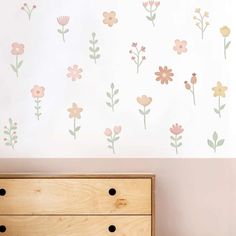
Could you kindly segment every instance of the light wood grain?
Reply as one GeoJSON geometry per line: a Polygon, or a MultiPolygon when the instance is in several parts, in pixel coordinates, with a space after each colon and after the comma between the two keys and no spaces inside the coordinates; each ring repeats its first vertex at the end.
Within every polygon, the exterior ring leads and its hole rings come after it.
{"type": "Polygon", "coordinates": [[[72,178],[68,179],[0,179],[0,188],[4,188],[7,192],[5,196],[0,196],[0,214],[82,214],[151,214],[152,186],[152,182],[151,178],[137,179],[121,179],[117,178],[97,179],[75,179],[72,178]],[[108,192],[110,188],[115,188],[117,192],[116,196],[110,196],[108,192]]]}
{"type": "Polygon", "coordinates": [[[151,236],[151,216],[102,216],[104,217],[98,216],[13,216],[0,216],[0,225],[5,225],[7,231],[2,235],[7,236],[151,236]],[[109,232],[108,227],[111,225],[115,225],[116,229],[113,233],[109,232]]]}

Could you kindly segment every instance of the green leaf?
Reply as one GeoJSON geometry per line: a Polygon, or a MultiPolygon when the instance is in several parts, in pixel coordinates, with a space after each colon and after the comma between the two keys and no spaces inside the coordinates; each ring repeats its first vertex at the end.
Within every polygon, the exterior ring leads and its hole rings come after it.
{"type": "Polygon", "coordinates": [[[180,147],[182,145],[181,141],[177,146],[178,147],[180,147]]]}
{"type": "Polygon", "coordinates": [[[114,102],[114,104],[117,104],[119,101],[119,99],[116,99],[114,102]]]}
{"type": "Polygon", "coordinates": [[[112,140],[115,141],[116,141],[120,138],[118,137],[116,137],[112,140]]]}
{"type": "Polygon", "coordinates": [[[99,51],[99,47],[96,47],[94,50],[94,52],[98,52],[99,51]]]}
{"type": "Polygon", "coordinates": [[[8,131],[4,131],[4,134],[9,135],[10,133],[8,131]]]}
{"type": "Polygon", "coordinates": [[[107,141],[112,143],[113,141],[111,139],[107,138],[107,141]]]}
{"type": "Polygon", "coordinates": [[[5,144],[5,145],[10,146],[12,146],[12,144],[8,142],[6,143],[5,144]]]}
{"type": "Polygon", "coordinates": [[[224,104],[220,106],[220,110],[223,110],[226,104],[224,104]]]}
{"type": "Polygon", "coordinates": [[[98,40],[94,40],[93,43],[96,44],[97,44],[98,40]]]}
{"type": "Polygon", "coordinates": [[[214,141],[217,141],[218,137],[218,135],[214,130],[213,136],[212,136],[214,141]]]}
{"type": "Polygon", "coordinates": [[[94,37],[95,39],[96,34],[94,31],[92,34],[93,39],[94,37]]]}
{"type": "Polygon", "coordinates": [[[182,139],[182,136],[179,136],[175,139],[178,141],[182,139]]]}
{"type": "Polygon", "coordinates": [[[12,65],[10,65],[14,72],[17,72],[17,70],[14,65],[10,64],[12,65]]]}
{"type": "Polygon", "coordinates": [[[16,140],[17,138],[17,136],[13,136],[12,139],[12,140],[16,140]]]}
{"type": "Polygon", "coordinates": [[[109,145],[108,144],[108,148],[113,149],[113,147],[109,145]]]}
{"type": "Polygon", "coordinates": [[[94,52],[94,49],[91,47],[89,47],[89,50],[92,52],[94,52]]]}
{"type": "Polygon", "coordinates": [[[215,148],[214,143],[210,140],[208,138],[207,142],[210,147],[214,149],[215,148]]]}
{"type": "Polygon", "coordinates": [[[144,112],[140,109],[139,108],[139,113],[143,115],[144,115],[144,112]]]}
{"type": "Polygon", "coordinates": [[[23,60],[22,60],[18,63],[17,68],[20,68],[23,62],[23,60]]]}
{"type": "Polygon", "coordinates": [[[215,113],[219,114],[219,110],[215,108],[214,109],[215,113]]]}
{"type": "Polygon", "coordinates": [[[224,139],[222,139],[217,142],[217,146],[222,146],[224,143],[224,139]]]}
{"type": "Polygon", "coordinates": [[[67,29],[63,32],[65,33],[69,32],[69,29],[67,29]]]}
{"type": "Polygon", "coordinates": [[[117,90],[114,90],[114,95],[118,94],[119,93],[119,89],[115,89],[117,90]]]}
{"type": "Polygon", "coordinates": [[[88,41],[90,42],[88,43],[93,44],[93,41],[91,40],[88,41]]]}
{"type": "Polygon", "coordinates": [[[231,42],[230,40],[225,46],[225,50],[226,49],[230,46],[231,42]]]}
{"type": "Polygon", "coordinates": [[[112,88],[110,89],[114,89],[114,83],[111,83],[110,87],[112,88]]]}
{"type": "Polygon", "coordinates": [[[152,18],[152,20],[155,20],[156,16],[156,14],[154,14],[152,18]]]}
{"type": "Polygon", "coordinates": [[[12,120],[13,119],[9,118],[9,123],[11,127],[13,122],[12,120]]]}
{"type": "Polygon", "coordinates": [[[111,98],[111,95],[108,91],[106,94],[108,98],[111,98]]]}
{"type": "Polygon", "coordinates": [[[170,143],[170,144],[172,147],[176,147],[174,143],[170,143]]]}
{"type": "Polygon", "coordinates": [[[90,55],[88,56],[92,59],[94,59],[96,58],[92,55],[90,55]]]}
{"type": "Polygon", "coordinates": [[[149,114],[150,113],[150,109],[148,109],[145,113],[145,114],[149,114]]]}
{"type": "Polygon", "coordinates": [[[112,107],[112,105],[108,102],[105,103],[110,107],[112,107]]]}
{"type": "Polygon", "coordinates": [[[170,136],[171,139],[175,141],[175,137],[174,136],[170,136]]]}
{"type": "Polygon", "coordinates": [[[147,19],[151,21],[152,21],[152,18],[148,16],[146,16],[147,19]]]}
{"type": "Polygon", "coordinates": [[[97,59],[100,58],[100,54],[98,54],[94,57],[97,59]]]}
{"type": "Polygon", "coordinates": [[[69,133],[73,136],[76,134],[71,130],[69,130],[69,133]]]}
{"type": "Polygon", "coordinates": [[[62,33],[62,31],[60,29],[56,30],[60,33],[62,33]]]}
{"type": "Polygon", "coordinates": [[[79,125],[78,127],[75,128],[75,132],[79,131],[80,129],[79,125]]]}

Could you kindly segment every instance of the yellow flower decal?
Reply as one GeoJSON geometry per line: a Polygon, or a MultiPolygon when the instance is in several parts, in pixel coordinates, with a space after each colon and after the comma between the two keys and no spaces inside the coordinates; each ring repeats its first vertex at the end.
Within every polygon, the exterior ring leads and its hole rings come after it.
{"type": "Polygon", "coordinates": [[[224,57],[226,60],[226,51],[230,45],[231,43],[231,41],[227,42],[226,38],[229,36],[231,31],[229,27],[228,26],[224,26],[220,28],[220,32],[224,39],[224,57]]]}
{"type": "Polygon", "coordinates": [[[216,97],[218,97],[218,108],[214,108],[214,110],[219,116],[220,118],[221,116],[221,110],[223,110],[225,106],[225,104],[221,105],[221,99],[219,98],[224,97],[225,97],[225,92],[227,89],[227,87],[226,86],[222,86],[221,82],[218,81],[216,87],[213,87],[212,89],[214,92],[213,96],[216,97]]]}

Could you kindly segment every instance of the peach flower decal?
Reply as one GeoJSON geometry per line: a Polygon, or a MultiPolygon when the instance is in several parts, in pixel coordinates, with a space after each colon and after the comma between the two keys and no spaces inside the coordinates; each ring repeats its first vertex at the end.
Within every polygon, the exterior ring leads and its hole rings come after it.
{"type": "Polygon", "coordinates": [[[139,68],[143,62],[143,61],[147,59],[146,58],[143,54],[145,53],[146,48],[143,46],[142,45],[139,50],[138,48],[138,44],[136,43],[132,43],[132,45],[133,51],[132,49],[128,52],[131,54],[132,54],[131,60],[136,64],[136,70],[138,74],[139,72],[139,68]]]}
{"type": "Polygon", "coordinates": [[[187,52],[187,47],[186,49],[187,43],[187,41],[183,40],[176,39],[175,42],[175,46],[174,44],[173,50],[177,52],[178,55],[179,53],[179,55],[183,53],[187,52]]]}
{"type": "Polygon", "coordinates": [[[224,139],[220,139],[219,141],[218,136],[218,135],[216,131],[214,131],[212,136],[212,140],[208,139],[207,142],[209,147],[211,147],[214,151],[215,153],[217,148],[218,147],[223,145],[225,140],[224,139]]]}
{"type": "Polygon", "coordinates": [[[201,13],[201,9],[200,8],[196,8],[195,11],[195,13],[199,16],[194,15],[193,19],[197,22],[196,25],[200,30],[201,32],[201,37],[203,40],[204,34],[204,33],[206,29],[209,25],[209,22],[205,19],[209,17],[209,13],[208,12],[204,12],[204,14],[201,13]]]}
{"type": "Polygon", "coordinates": [[[19,61],[19,56],[23,54],[24,52],[24,44],[19,43],[15,42],[13,44],[12,42],[12,47],[11,54],[15,56],[16,56],[15,65],[11,64],[11,67],[14,72],[15,72],[17,77],[19,76],[18,71],[21,66],[23,62],[23,60],[19,61]]]}
{"type": "Polygon", "coordinates": [[[141,105],[143,106],[143,110],[139,109],[139,112],[142,116],[143,114],[144,122],[144,127],[145,131],[147,129],[146,122],[146,114],[147,116],[150,112],[150,109],[146,110],[146,107],[152,102],[152,98],[150,97],[145,96],[147,95],[142,95],[141,97],[137,97],[137,102],[141,105]]]}
{"type": "Polygon", "coordinates": [[[218,97],[218,108],[214,108],[215,114],[216,112],[219,116],[220,119],[221,117],[221,111],[225,108],[225,104],[222,105],[221,103],[221,99],[219,98],[224,97],[225,97],[225,92],[227,89],[227,87],[226,86],[222,86],[221,82],[218,81],[216,87],[213,87],[212,89],[214,92],[213,96],[216,97],[218,97]]]}
{"type": "Polygon", "coordinates": [[[147,19],[152,22],[153,27],[155,26],[156,12],[157,8],[159,7],[160,3],[159,1],[150,0],[150,1],[143,2],[143,6],[145,9],[149,14],[149,16],[146,16],[147,19]]]}
{"type": "Polygon", "coordinates": [[[107,139],[107,140],[109,143],[108,148],[112,149],[114,155],[115,153],[115,143],[120,137],[118,136],[120,133],[122,129],[122,127],[120,126],[114,126],[113,131],[109,128],[106,128],[104,132],[105,136],[109,137],[107,139]]]}
{"type": "Polygon", "coordinates": [[[62,36],[63,42],[65,42],[65,33],[69,32],[69,29],[65,29],[64,27],[68,24],[70,17],[68,16],[61,16],[57,18],[57,21],[60,26],[61,24],[61,29],[58,29],[58,34],[59,32],[62,36]]]}
{"type": "Polygon", "coordinates": [[[168,67],[167,66],[161,67],[160,65],[159,70],[158,72],[155,72],[156,77],[157,76],[156,80],[161,82],[161,84],[168,84],[168,82],[173,80],[172,77],[173,76],[175,75],[172,73],[172,69],[168,69],[168,67]]]}
{"type": "Polygon", "coordinates": [[[193,101],[194,105],[196,105],[195,92],[195,85],[197,82],[197,80],[196,73],[193,73],[190,81],[192,85],[192,86],[190,85],[188,81],[186,81],[184,82],[185,86],[185,88],[191,92],[193,97],[193,101]]]}
{"type": "Polygon", "coordinates": [[[28,3],[24,3],[22,7],[21,8],[22,11],[23,9],[24,13],[25,11],[28,16],[29,20],[31,19],[31,16],[34,9],[36,9],[36,5],[34,5],[30,8],[27,4],[28,3]]]}
{"type": "Polygon", "coordinates": [[[39,99],[44,97],[44,94],[45,88],[41,86],[36,85],[31,89],[32,97],[36,99],[35,100],[36,106],[34,107],[36,110],[35,116],[36,114],[38,121],[39,119],[39,118],[42,113],[40,112],[41,106],[40,107],[41,100],[39,99]]]}
{"type": "Polygon", "coordinates": [[[229,27],[225,26],[224,26],[220,28],[220,32],[224,39],[224,57],[226,60],[226,51],[230,45],[231,43],[231,41],[228,42],[226,41],[228,36],[229,36],[231,31],[229,27]]]}
{"type": "Polygon", "coordinates": [[[69,113],[69,118],[73,119],[73,130],[69,130],[69,132],[74,138],[75,140],[76,138],[76,133],[80,130],[80,126],[77,126],[76,121],[76,120],[81,118],[81,117],[80,113],[84,110],[82,108],[78,107],[79,106],[75,103],[73,103],[71,108],[68,108],[67,110],[69,113]]]}
{"type": "Polygon", "coordinates": [[[116,13],[115,11],[112,11],[108,12],[103,12],[103,14],[104,20],[103,18],[103,23],[109,25],[107,26],[111,27],[118,22],[118,19],[116,17],[116,13]]]}
{"type": "Polygon", "coordinates": [[[72,66],[67,68],[67,69],[68,70],[67,77],[72,79],[72,81],[77,81],[75,80],[81,79],[82,75],[81,74],[83,71],[81,67],[80,69],[78,65],[74,65],[72,66]]]}
{"type": "Polygon", "coordinates": [[[176,154],[178,154],[178,146],[179,148],[182,144],[182,142],[177,142],[180,141],[182,138],[183,137],[179,135],[184,131],[184,130],[181,125],[180,126],[177,122],[175,125],[174,123],[170,129],[170,132],[175,136],[170,136],[171,140],[175,142],[171,142],[170,145],[175,148],[176,154]]]}
{"type": "Polygon", "coordinates": [[[4,133],[6,136],[4,139],[6,147],[7,146],[11,146],[13,150],[14,148],[14,147],[17,142],[17,138],[18,138],[16,134],[17,127],[17,123],[15,122],[10,118],[9,119],[9,127],[5,126],[4,129],[4,133]]]}

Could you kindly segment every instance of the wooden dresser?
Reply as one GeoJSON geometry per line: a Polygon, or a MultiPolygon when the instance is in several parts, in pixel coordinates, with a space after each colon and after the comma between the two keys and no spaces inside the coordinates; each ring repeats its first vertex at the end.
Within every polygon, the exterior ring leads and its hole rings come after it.
{"type": "Polygon", "coordinates": [[[154,236],[154,208],[154,194],[155,176],[143,174],[91,175],[78,175],[76,174],[54,175],[0,174],[0,235],[7,236],[154,236]]]}

